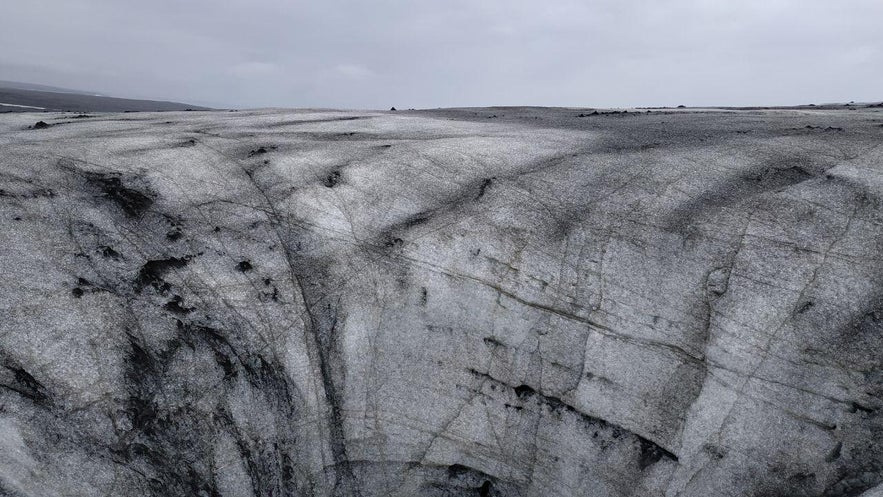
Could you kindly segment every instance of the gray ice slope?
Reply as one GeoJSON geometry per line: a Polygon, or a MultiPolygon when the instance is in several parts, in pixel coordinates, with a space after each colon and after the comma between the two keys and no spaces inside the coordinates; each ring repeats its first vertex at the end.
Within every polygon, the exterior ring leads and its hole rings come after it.
{"type": "Polygon", "coordinates": [[[883,111],[872,109],[665,111],[597,115],[570,109],[495,108],[407,112],[263,111],[105,115],[73,119],[63,114],[0,115],[0,494],[14,496],[193,495],[212,496],[813,496],[880,495],[883,478],[883,259],[883,111]],[[28,130],[39,119],[53,126],[28,130]]]}

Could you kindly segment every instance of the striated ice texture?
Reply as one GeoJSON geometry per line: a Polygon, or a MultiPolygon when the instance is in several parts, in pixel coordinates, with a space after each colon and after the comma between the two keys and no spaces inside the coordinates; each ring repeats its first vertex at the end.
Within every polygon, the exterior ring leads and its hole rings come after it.
{"type": "Polygon", "coordinates": [[[260,111],[97,115],[21,114],[0,116],[0,496],[478,496],[574,496],[883,496],[883,406],[883,110],[813,109],[593,113],[564,109],[495,108],[406,112],[260,111]]]}

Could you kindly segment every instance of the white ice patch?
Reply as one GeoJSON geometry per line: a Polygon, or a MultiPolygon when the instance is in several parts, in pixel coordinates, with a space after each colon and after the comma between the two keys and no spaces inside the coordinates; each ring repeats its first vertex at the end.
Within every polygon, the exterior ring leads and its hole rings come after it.
{"type": "Polygon", "coordinates": [[[0,106],[14,107],[21,108],[29,108],[34,109],[45,110],[45,108],[43,107],[31,106],[14,104],[4,103],[0,102],[0,106]]]}

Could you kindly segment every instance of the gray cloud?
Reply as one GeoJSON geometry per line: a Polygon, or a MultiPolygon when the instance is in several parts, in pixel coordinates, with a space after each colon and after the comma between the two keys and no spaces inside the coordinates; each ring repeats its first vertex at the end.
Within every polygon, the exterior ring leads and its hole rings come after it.
{"type": "Polygon", "coordinates": [[[33,0],[7,3],[0,24],[0,78],[95,90],[112,95],[171,99],[222,106],[278,106],[362,108],[503,105],[513,104],[583,106],[800,104],[814,102],[878,100],[883,72],[883,38],[878,34],[883,5],[879,0],[747,0],[525,1],[521,0],[379,1],[192,0],[33,0]]]}

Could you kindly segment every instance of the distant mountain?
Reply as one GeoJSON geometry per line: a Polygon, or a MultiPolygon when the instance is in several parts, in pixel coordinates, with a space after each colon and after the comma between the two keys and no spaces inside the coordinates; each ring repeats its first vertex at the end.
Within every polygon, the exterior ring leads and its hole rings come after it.
{"type": "Polygon", "coordinates": [[[0,81],[0,113],[9,112],[67,111],[76,112],[111,112],[146,111],[210,110],[209,108],[174,102],[132,99],[109,97],[81,91],[36,84],[5,81],[0,81]]]}
{"type": "Polygon", "coordinates": [[[9,89],[28,90],[61,93],[102,96],[99,93],[72,89],[46,85],[13,81],[0,80],[0,88],[9,89]]]}

